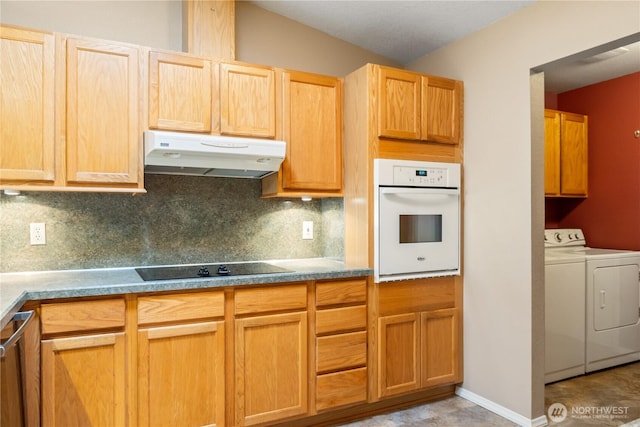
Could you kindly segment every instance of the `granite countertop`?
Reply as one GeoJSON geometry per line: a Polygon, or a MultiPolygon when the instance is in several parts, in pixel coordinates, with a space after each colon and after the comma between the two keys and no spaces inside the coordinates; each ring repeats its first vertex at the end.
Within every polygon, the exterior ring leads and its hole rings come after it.
{"type": "Polygon", "coordinates": [[[369,276],[373,271],[365,267],[346,266],[342,261],[329,258],[312,258],[306,259],[262,261],[291,271],[280,273],[170,280],[143,281],[136,271],[135,267],[12,273],[0,273],[0,312],[1,322],[0,327],[4,327],[15,313],[28,301],[62,298],[96,296],[179,290],[213,288],[219,287],[278,283],[284,282],[369,276]]]}

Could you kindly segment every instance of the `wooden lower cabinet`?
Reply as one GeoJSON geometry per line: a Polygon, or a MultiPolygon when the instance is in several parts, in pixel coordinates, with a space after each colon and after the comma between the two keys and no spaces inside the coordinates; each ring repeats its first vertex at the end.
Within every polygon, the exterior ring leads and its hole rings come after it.
{"type": "Polygon", "coordinates": [[[42,426],[89,426],[104,427],[125,425],[126,408],[125,401],[125,342],[124,333],[107,333],[98,335],[80,336],[43,340],[41,344],[42,370],[42,426]]]}
{"type": "Polygon", "coordinates": [[[378,358],[379,363],[378,392],[380,397],[393,395],[418,389],[420,384],[418,360],[419,338],[419,316],[415,313],[402,314],[382,317],[379,318],[379,335],[378,358]]]}
{"type": "Polygon", "coordinates": [[[246,426],[280,420],[290,417],[307,414],[308,377],[307,364],[307,311],[236,319],[235,350],[236,426],[246,426]]]}
{"type": "Polygon", "coordinates": [[[380,397],[390,396],[425,388],[446,384],[452,384],[460,380],[458,345],[458,316],[455,308],[418,313],[406,313],[379,318],[379,341],[378,354],[379,366],[378,391],[380,397]]]}
{"type": "Polygon", "coordinates": [[[458,318],[456,309],[445,309],[429,312],[420,313],[420,326],[421,384],[422,388],[457,382],[459,376],[458,333],[458,318]]]}
{"type": "Polygon", "coordinates": [[[384,407],[386,397],[389,407],[449,392],[461,381],[460,338],[460,309],[455,302],[453,281],[444,279],[386,285],[370,284],[366,277],[211,290],[44,303],[40,305],[42,420],[43,426],[201,426],[304,425],[367,414],[370,402],[376,408],[384,407]],[[377,302],[376,311],[366,303],[372,294],[377,302]]]}
{"type": "Polygon", "coordinates": [[[225,365],[224,321],[180,325],[164,326],[141,329],[138,334],[138,425],[152,427],[171,426],[223,426],[225,409],[224,369],[225,365]]]}

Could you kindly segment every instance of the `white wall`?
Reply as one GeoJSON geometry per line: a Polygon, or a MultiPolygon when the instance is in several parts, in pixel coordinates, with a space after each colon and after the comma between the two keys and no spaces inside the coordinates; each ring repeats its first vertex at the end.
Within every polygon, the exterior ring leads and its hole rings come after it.
{"type": "MultiPolygon", "coordinates": [[[[465,85],[464,137],[465,207],[464,358],[464,377],[463,390],[513,412],[520,421],[541,422],[544,414],[544,256],[542,235],[544,224],[544,203],[541,165],[543,142],[539,124],[542,120],[542,102],[536,102],[535,110],[531,109],[530,68],[621,38],[640,31],[640,1],[546,1],[540,0],[483,30],[449,45],[409,65],[409,69],[461,79],[465,85]]],[[[542,91],[542,84],[535,85],[537,92],[542,91]]]]}
{"type": "Polygon", "coordinates": [[[137,44],[152,47],[180,51],[182,44],[182,6],[180,1],[172,0],[158,0],[150,1],[138,0],[116,1],[28,1],[2,0],[0,4],[0,22],[42,30],[94,37],[137,44]]]}
{"type": "MultiPolygon", "coordinates": [[[[178,51],[182,51],[182,2],[178,0],[148,0],[104,1],[70,0],[57,1],[41,0],[0,0],[0,22],[37,29],[132,43],[144,46],[178,51]]],[[[236,3],[236,59],[247,62],[342,77],[369,62],[393,66],[400,64],[324,33],[262,9],[245,1],[236,3]]]]}

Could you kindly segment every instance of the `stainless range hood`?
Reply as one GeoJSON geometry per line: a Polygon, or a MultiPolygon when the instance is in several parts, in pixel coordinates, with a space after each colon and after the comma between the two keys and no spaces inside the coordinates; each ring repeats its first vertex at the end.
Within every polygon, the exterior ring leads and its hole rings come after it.
{"type": "Polygon", "coordinates": [[[145,173],[220,177],[249,178],[259,179],[278,171],[285,156],[286,145],[285,141],[210,135],[205,135],[160,131],[144,131],[145,160],[145,173]]]}

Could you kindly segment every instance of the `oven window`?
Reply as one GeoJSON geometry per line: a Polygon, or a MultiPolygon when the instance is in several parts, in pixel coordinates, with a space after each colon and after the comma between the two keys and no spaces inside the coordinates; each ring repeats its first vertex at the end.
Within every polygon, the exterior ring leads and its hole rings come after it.
{"type": "Polygon", "coordinates": [[[437,242],[442,242],[442,215],[400,215],[400,243],[414,243],[437,242]]]}

